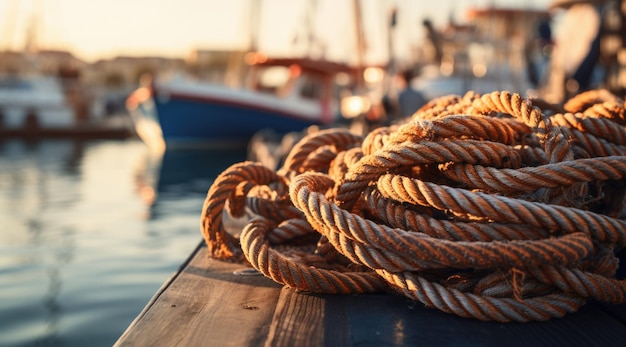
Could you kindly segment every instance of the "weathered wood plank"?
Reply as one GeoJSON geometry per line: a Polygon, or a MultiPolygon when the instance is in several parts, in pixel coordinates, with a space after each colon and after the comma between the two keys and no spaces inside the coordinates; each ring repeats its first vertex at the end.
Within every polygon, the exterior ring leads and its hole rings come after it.
{"type": "Polygon", "coordinates": [[[324,345],[324,307],[325,303],[323,297],[301,294],[291,288],[283,288],[273,317],[268,339],[265,346],[288,346],[311,347],[324,345]]]}
{"type": "MultiPolygon", "coordinates": [[[[626,325],[626,303],[618,305],[614,305],[602,303],[603,309],[611,314],[616,318],[626,325]]],[[[622,281],[626,281],[626,247],[618,251],[616,254],[619,260],[619,267],[616,273],[616,278],[622,281]]]]}
{"type": "Polygon", "coordinates": [[[200,248],[185,268],[160,294],[157,299],[129,328],[117,342],[115,346],[251,346],[262,345],[269,331],[271,321],[279,296],[281,286],[262,276],[240,276],[232,273],[245,267],[239,264],[232,264],[209,259],[205,248],[200,248]]]}
{"type": "Polygon", "coordinates": [[[473,346],[573,346],[623,346],[626,339],[626,326],[601,310],[597,305],[586,305],[577,312],[564,317],[543,322],[510,323],[485,322],[460,317],[425,307],[421,304],[399,296],[387,295],[362,295],[350,297],[349,307],[351,346],[456,346],[460,345],[473,346]]]}
{"type": "Polygon", "coordinates": [[[349,308],[350,302],[358,295],[351,295],[347,296],[341,295],[331,295],[329,296],[324,296],[325,300],[325,311],[324,324],[325,328],[324,333],[324,342],[326,347],[332,347],[355,346],[352,342],[350,325],[349,308]]]}
{"type": "Polygon", "coordinates": [[[401,296],[382,294],[360,295],[318,295],[302,293],[290,288],[284,288],[262,276],[243,276],[232,273],[246,267],[208,259],[206,247],[201,245],[175,278],[163,287],[144,311],[120,338],[115,346],[330,346],[503,346],[622,346],[626,338],[626,326],[622,318],[625,305],[603,305],[593,302],[581,308],[579,312],[545,322],[511,323],[481,322],[426,308],[421,304],[401,296]]]}

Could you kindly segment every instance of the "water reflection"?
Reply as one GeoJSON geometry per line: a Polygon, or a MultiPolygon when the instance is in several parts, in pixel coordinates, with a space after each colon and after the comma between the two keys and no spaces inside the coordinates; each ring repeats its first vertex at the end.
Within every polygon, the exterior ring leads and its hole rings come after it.
{"type": "MultiPolygon", "coordinates": [[[[171,201],[177,201],[182,197],[188,197],[192,196],[204,198],[215,177],[231,165],[246,159],[246,149],[232,149],[228,150],[213,148],[211,149],[169,149],[162,153],[147,151],[141,161],[135,177],[137,186],[137,192],[144,202],[151,207],[149,219],[159,219],[165,204],[169,209],[171,201]]],[[[199,212],[202,206],[197,206],[199,212]]]]}
{"type": "MultiPolygon", "coordinates": [[[[62,288],[62,275],[64,266],[72,261],[75,246],[70,234],[62,230],[48,234],[47,227],[56,221],[49,219],[49,212],[60,206],[71,204],[77,194],[71,183],[79,174],[77,169],[82,153],[83,144],[78,142],[57,141],[35,142],[0,142],[0,201],[2,220],[1,239],[7,238],[2,244],[2,248],[8,248],[15,242],[11,250],[2,253],[0,265],[2,272],[14,272],[19,275],[29,275],[27,269],[36,269],[37,276],[28,276],[29,285],[38,280],[45,286],[39,300],[32,296],[34,287],[24,288],[29,300],[41,302],[45,324],[35,342],[62,346],[62,340],[58,335],[60,317],[63,310],[59,298],[62,288]]],[[[1,285],[2,293],[12,285],[1,285]]],[[[11,308],[12,311],[18,311],[20,306],[11,308]]],[[[7,294],[19,294],[9,290],[7,294]]]]}
{"type": "Polygon", "coordinates": [[[233,163],[244,159],[246,153],[217,150],[170,150],[159,156],[150,155],[145,146],[139,141],[102,141],[82,142],[63,140],[30,142],[0,140],[0,346],[111,346],[162,284],[177,268],[201,239],[198,227],[199,213],[207,190],[216,175],[233,163]],[[152,198],[145,200],[147,190],[152,191],[152,198]]]}

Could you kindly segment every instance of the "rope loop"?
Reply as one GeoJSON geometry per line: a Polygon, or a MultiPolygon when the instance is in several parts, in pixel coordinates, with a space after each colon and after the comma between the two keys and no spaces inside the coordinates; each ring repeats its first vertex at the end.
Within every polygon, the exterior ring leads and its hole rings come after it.
{"type": "Polygon", "coordinates": [[[293,147],[277,172],[253,162],[236,163],[217,177],[206,196],[200,225],[211,256],[218,259],[245,262],[278,283],[304,291],[335,294],[366,293],[384,291],[403,295],[424,305],[464,317],[503,322],[546,320],[577,311],[588,299],[614,303],[626,303],[626,280],[614,278],[619,265],[616,252],[626,247],[626,137],[624,101],[603,90],[585,92],[558,106],[502,90],[483,95],[472,92],[432,99],[402,123],[375,129],[361,137],[344,128],[332,128],[310,133],[293,147]],[[224,230],[226,217],[246,218],[240,236],[224,230]]]}

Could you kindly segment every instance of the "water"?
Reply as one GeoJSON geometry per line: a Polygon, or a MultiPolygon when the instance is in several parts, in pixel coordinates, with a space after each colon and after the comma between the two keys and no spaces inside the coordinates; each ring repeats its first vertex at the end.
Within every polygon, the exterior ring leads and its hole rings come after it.
{"type": "Polygon", "coordinates": [[[167,151],[163,156],[152,155],[142,143],[136,140],[79,142],[68,140],[49,140],[33,143],[0,140],[0,346],[111,346],[124,331],[158,289],[179,267],[201,240],[199,217],[206,191],[216,176],[231,164],[245,159],[245,151],[195,150],[167,151]]]}

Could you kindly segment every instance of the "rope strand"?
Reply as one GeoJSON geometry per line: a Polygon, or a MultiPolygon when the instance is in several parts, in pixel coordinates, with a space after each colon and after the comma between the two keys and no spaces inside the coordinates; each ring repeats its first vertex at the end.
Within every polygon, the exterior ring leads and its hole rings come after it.
{"type": "Polygon", "coordinates": [[[626,138],[624,102],[606,91],[585,92],[558,106],[504,91],[481,95],[469,91],[465,96],[448,96],[431,100],[402,124],[376,128],[364,137],[339,128],[311,132],[293,147],[277,172],[253,162],[236,163],[217,177],[207,194],[201,217],[201,230],[212,258],[245,262],[276,282],[303,291],[338,294],[384,292],[400,294],[434,308],[464,317],[503,322],[543,321],[575,312],[589,299],[613,303],[626,303],[626,280],[614,278],[619,263],[614,253],[626,245],[626,138]],[[239,235],[227,232],[223,224],[226,216],[247,218],[247,223],[239,235]]]}

